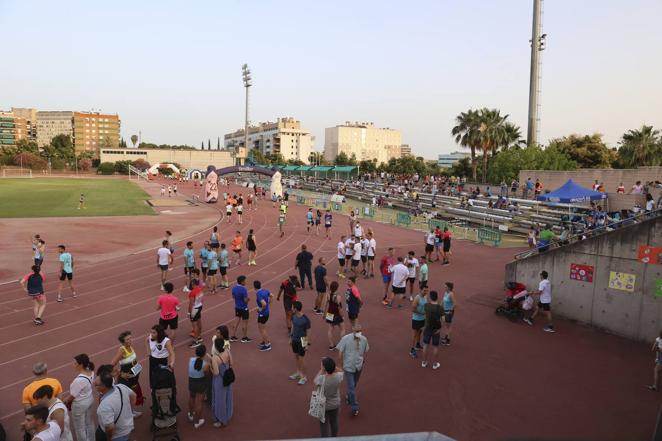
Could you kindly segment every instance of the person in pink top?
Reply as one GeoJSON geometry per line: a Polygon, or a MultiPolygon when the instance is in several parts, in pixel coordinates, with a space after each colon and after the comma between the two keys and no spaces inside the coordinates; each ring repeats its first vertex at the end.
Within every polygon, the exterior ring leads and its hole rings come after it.
{"type": "Polygon", "coordinates": [[[159,296],[157,302],[157,308],[160,312],[159,324],[165,329],[169,338],[174,341],[177,327],[178,329],[178,311],[180,308],[180,300],[173,294],[174,287],[171,282],[167,282],[163,285],[165,293],[159,296]]]}

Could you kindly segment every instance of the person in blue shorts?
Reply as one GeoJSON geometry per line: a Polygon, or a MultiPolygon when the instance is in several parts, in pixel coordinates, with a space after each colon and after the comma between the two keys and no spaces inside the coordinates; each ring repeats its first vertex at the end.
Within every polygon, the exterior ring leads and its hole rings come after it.
{"type": "Polygon", "coordinates": [[[257,316],[258,327],[262,340],[258,350],[263,352],[271,350],[271,344],[266,329],[266,324],[269,319],[270,311],[270,304],[273,298],[273,296],[268,289],[262,287],[261,282],[255,279],[253,285],[256,290],[256,300],[258,311],[258,318],[257,316]]]}
{"type": "Polygon", "coordinates": [[[183,253],[184,258],[185,262],[184,269],[184,273],[187,278],[187,284],[183,288],[183,292],[190,292],[189,284],[191,284],[192,276],[192,270],[195,269],[195,254],[192,241],[188,241],[186,244],[186,247],[183,253]]]}
{"type": "Polygon", "coordinates": [[[236,284],[232,289],[232,296],[234,300],[235,308],[235,322],[232,336],[230,337],[230,341],[233,342],[239,341],[236,335],[240,322],[242,325],[242,331],[243,335],[241,339],[241,343],[248,343],[253,340],[247,336],[249,313],[248,301],[249,303],[248,291],[245,286],[246,276],[241,275],[236,278],[236,284]]]}

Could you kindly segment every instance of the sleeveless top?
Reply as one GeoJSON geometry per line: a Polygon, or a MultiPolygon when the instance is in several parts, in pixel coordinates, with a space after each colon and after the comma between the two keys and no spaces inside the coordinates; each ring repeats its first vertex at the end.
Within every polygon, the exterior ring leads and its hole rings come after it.
{"type": "Polygon", "coordinates": [[[137,357],[133,348],[133,347],[129,350],[123,345],[121,345],[120,348],[122,352],[122,357],[119,362],[121,372],[130,372],[132,367],[137,363],[137,357]]]}
{"type": "Polygon", "coordinates": [[[168,358],[169,354],[166,345],[170,338],[166,337],[160,343],[149,338],[150,354],[151,357],[160,359],[164,359],[168,358]]]}
{"type": "Polygon", "coordinates": [[[254,235],[250,234],[247,237],[247,241],[246,241],[248,249],[253,249],[255,248],[254,235]]]}
{"type": "Polygon", "coordinates": [[[197,357],[191,357],[189,361],[188,370],[188,374],[189,378],[197,379],[204,378],[205,376],[204,367],[206,364],[205,360],[200,371],[196,370],[194,366],[197,359],[197,357]]]}
{"type": "Polygon", "coordinates": [[[217,233],[211,232],[210,242],[215,244],[218,243],[219,243],[217,236],[217,233]]]}
{"type": "Polygon", "coordinates": [[[331,296],[329,300],[327,312],[328,314],[332,314],[335,318],[339,316],[340,316],[340,301],[335,302],[333,298],[339,295],[337,294],[333,294],[333,296],[331,296]]]}
{"type": "Polygon", "coordinates": [[[61,434],[60,441],[73,441],[73,437],[71,432],[70,425],[69,413],[67,408],[63,402],[59,399],[56,399],[55,403],[49,407],[49,413],[48,417],[47,422],[54,421],[51,418],[52,413],[61,408],[64,412],[64,429],[61,434]]]}
{"type": "Polygon", "coordinates": [[[445,292],[443,296],[443,305],[444,311],[452,311],[454,308],[454,304],[449,292],[445,292]]]}
{"type": "Polygon", "coordinates": [[[422,296],[419,296],[418,304],[417,305],[416,309],[412,314],[412,320],[421,321],[425,320],[425,313],[424,309],[427,302],[427,298],[422,296]]]}

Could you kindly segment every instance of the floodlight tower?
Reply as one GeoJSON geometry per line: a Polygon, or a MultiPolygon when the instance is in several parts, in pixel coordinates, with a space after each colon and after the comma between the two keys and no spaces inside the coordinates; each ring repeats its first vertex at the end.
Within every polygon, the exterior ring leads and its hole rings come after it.
{"type": "Polygon", "coordinates": [[[533,13],[532,36],[530,41],[531,45],[530,76],[529,104],[528,113],[527,145],[538,145],[538,140],[539,105],[540,83],[541,53],[545,48],[545,41],[547,34],[542,34],[542,4],[543,0],[533,0],[533,13]]]}
{"type": "MultiPolygon", "coordinates": [[[[244,148],[247,155],[248,153],[248,137],[249,115],[249,89],[252,85],[251,72],[247,64],[243,64],[242,69],[242,74],[243,84],[245,88],[245,109],[244,144],[244,148]]],[[[239,165],[241,165],[241,157],[238,157],[239,165]]]]}

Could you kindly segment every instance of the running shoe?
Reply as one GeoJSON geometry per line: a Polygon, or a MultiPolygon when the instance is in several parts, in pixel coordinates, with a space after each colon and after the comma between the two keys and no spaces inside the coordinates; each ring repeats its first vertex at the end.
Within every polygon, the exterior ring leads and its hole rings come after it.
{"type": "Polygon", "coordinates": [[[421,367],[426,368],[428,364],[428,362],[426,361],[424,361],[421,363],[421,367]]]}
{"type": "Polygon", "coordinates": [[[333,351],[337,348],[334,346],[329,346],[329,350],[332,351],[333,351]]]}
{"type": "Polygon", "coordinates": [[[253,340],[249,337],[242,337],[241,342],[242,343],[248,343],[252,341],[253,340]]]}
{"type": "Polygon", "coordinates": [[[437,362],[433,364],[432,369],[435,370],[439,368],[440,366],[440,364],[441,363],[437,362]]]}
{"type": "Polygon", "coordinates": [[[194,424],[194,428],[197,429],[201,427],[205,422],[205,420],[204,419],[200,419],[197,423],[194,424]]]}
{"type": "Polygon", "coordinates": [[[352,416],[358,416],[359,412],[359,410],[353,410],[352,412],[352,416]]]}
{"type": "Polygon", "coordinates": [[[194,417],[192,413],[188,411],[187,416],[189,422],[193,422],[194,421],[194,417]]]}
{"type": "Polygon", "coordinates": [[[388,309],[392,309],[393,307],[392,303],[388,303],[388,301],[385,305],[386,308],[388,309]]]}
{"type": "Polygon", "coordinates": [[[300,385],[305,385],[307,383],[307,379],[306,377],[302,377],[298,380],[297,384],[300,385]]]}
{"type": "Polygon", "coordinates": [[[649,385],[645,386],[650,390],[656,392],[658,391],[657,387],[654,385],[649,385]]]}
{"type": "Polygon", "coordinates": [[[450,346],[450,339],[446,337],[445,337],[441,339],[441,344],[446,346],[450,346]]]}
{"type": "Polygon", "coordinates": [[[238,340],[239,339],[235,336],[231,336],[230,338],[230,342],[237,342],[238,340]]]}
{"type": "Polygon", "coordinates": [[[528,324],[528,325],[533,326],[533,321],[529,318],[523,318],[523,321],[528,324]]]}
{"type": "Polygon", "coordinates": [[[409,354],[412,359],[413,357],[413,359],[417,358],[417,354],[415,350],[411,350],[409,354]]]}
{"type": "Polygon", "coordinates": [[[190,345],[189,347],[192,348],[196,348],[198,347],[203,343],[199,340],[194,340],[190,345]]]}
{"type": "Polygon", "coordinates": [[[554,333],[555,331],[554,327],[552,326],[546,326],[546,327],[542,329],[546,332],[554,333]]]}
{"type": "Polygon", "coordinates": [[[291,380],[298,380],[300,377],[301,376],[297,373],[293,373],[295,374],[291,374],[288,378],[291,380]]]}
{"type": "Polygon", "coordinates": [[[62,301],[63,303],[63,298],[60,296],[57,297],[57,302],[61,303],[62,301]]]}
{"type": "Polygon", "coordinates": [[[420,343],[416,343],[415,349],[418,351],[423,350],[423,348],[420,343]]]}
{"type": "Polygon", "coordinates": [[[272,349],[271,344],[263,344],[259,346],[259,351],[263,352],[270,351],[272,349]]]}
{"type": "Polygon", "coordinates": [[[388,301],[384,299],[383,301],[382,299],[382,304],[384,305],[388,305],[389,303],[388,301]]]}
{"type": "Polygon", "coordinates": [[[413,302],[413,297],[411,296],[409,296],[409,301],[412,302],[413,302]]]}

